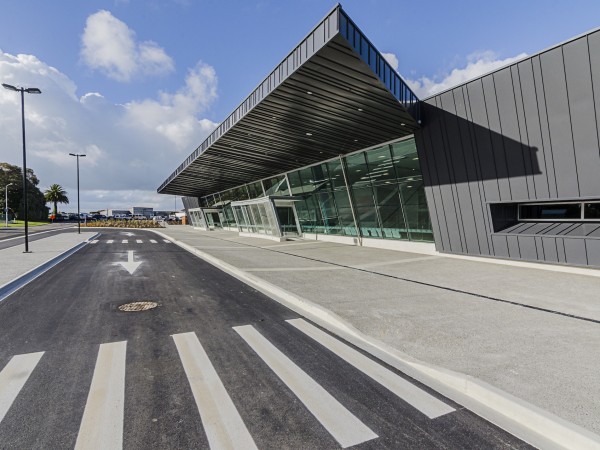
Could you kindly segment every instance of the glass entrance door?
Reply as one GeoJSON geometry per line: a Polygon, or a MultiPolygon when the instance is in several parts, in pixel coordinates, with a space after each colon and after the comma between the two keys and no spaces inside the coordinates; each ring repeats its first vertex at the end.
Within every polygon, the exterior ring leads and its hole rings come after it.
{"type": "Polygon", "coordinates": [[[297,236],[300,234],[297,223],[296,218],[295,209],[291,206],[276,206],[276,210],[278,217],[281,230],[281,234],[284,236],[292,235],[297,236]]]}
{"type": "Polygon", "coordinates": [[[219,212],[207,212],[206,215],[207,223],[209,228],[222,228],[220,217],[218,213],[219,212]]]}

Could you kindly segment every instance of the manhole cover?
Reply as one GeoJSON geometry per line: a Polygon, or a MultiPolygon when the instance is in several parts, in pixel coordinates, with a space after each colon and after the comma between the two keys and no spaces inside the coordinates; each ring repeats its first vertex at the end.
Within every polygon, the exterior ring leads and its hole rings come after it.
{"type": "Polygon", "coordinates": [[[158,303],[149,301],[140,301],[138,302],[134,302],[121,305],[117,308],[121,311],[126,312],[139,312],[148,310],[156,308],[158,305],[158,303]]]}

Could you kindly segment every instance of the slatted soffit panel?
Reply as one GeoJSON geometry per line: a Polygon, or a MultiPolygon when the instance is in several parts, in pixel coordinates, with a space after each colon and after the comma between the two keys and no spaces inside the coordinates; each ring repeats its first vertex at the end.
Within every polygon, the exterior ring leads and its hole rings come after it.
{"type": "Polygon", "coordinates": [[[342,10],[338,4],[230,116],[192,153],[158,189],[158,193],[188,196],[200,196],[230,188],[371,146],[412,134],[418,126],[418,100],[403,81],[342,10]]]}

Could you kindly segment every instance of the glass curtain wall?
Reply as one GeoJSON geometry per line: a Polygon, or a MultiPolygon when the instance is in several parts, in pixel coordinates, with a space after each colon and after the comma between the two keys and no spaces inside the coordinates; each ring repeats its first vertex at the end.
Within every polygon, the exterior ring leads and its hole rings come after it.
{"type": "MultiPolygon", "coordinates": [[[[236,221],[229,202],[257,198],[270,195],[303,197],[295,205],[302,232],[309,233],[356,236],[358,227],[360,234],[365,237],[433,242],[433,238],[416,148],[414,139],[407,139],[325,162],[288,173],[266,179],[200,198],[201,207],[213,207],[216,203],[223,209],[222,222],[224,226],[236,227],[236,221]],[[344,172],[348,183],[348,190],[344,178],[344,172]]],[[[256,208],[251,208],[238,215],[237,225],[260,221],[245,221],[251,216],[263,217],[264,212],[256,208]]]]}

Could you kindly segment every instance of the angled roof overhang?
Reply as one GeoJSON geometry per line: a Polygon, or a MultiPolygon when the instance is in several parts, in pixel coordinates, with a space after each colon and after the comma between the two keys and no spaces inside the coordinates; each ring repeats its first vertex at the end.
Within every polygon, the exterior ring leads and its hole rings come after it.
{"type": "Polygon", "coordinates": [[[412,134],[418,126],[418,99],[400,77],[347,16],[338,4],[258,87],[169,177],[158,189],[159,193],[196,197],[230,188],[318,162],[323,160],[412,134]]]}

